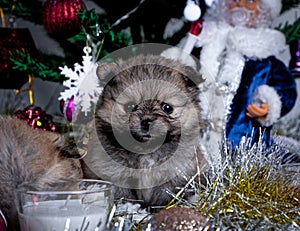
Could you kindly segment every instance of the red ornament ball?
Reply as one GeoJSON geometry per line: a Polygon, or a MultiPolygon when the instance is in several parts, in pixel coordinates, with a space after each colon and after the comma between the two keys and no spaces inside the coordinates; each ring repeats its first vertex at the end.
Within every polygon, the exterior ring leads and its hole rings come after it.
{"type": "Polygon", "coordinates": [[[42,21],[45,29],[50,36],[57,37],[63,37],[67,38],[75,35],[80,32],[81,28],[81,24],[78,18],[77,13],[82,10],[86,9],[84,2],[80,0],[47,0],[44,4],[42,13],[43,15],[42,21]]]}
{"type": "Polygon", "coordinates": [[[53,123],[52,116],[48,114],[39,107],[28,106],[23,110],[18,110],[18,111],[14,113],[15,117],[18,119],[24,120],[26,123],[34,129],[40,129],[46,131],[50,131],[54,132],[56,129],[56,125],[53,123]]]}

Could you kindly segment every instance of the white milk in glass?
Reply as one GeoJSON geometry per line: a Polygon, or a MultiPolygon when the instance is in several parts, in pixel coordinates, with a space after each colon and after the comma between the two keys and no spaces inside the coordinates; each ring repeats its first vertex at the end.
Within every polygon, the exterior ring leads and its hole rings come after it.
{"type": "Polygon", "coordinates": [[[84,230],[88,231],[93,230],[104,230],[107,216],[106,207],[98,204],[95,205],[91,204],[81,204],[81,200],[70,200],[64,207],[65,200],[54,200],[52,201],[44,201],[40,202],[36,205],[27,205],[23,207],[23,213],[19,215],[20,226],[22,231],[77,231],[84,230]]]}

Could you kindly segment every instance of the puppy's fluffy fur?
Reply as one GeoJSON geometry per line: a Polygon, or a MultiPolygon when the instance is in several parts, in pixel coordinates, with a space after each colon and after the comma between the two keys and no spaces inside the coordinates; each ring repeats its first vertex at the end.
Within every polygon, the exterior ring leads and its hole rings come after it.
{"type": "Polygon", "coordinates": [[[171,199],[166,190],[176,193],[179,187],[184,186],[189,178],[197,172],[197,168],[203,166],[204,162],[198,143],[199,133],[202,126],[201,115],[198,96],[199,90],[196,85],[203,80],[195,70],[176,61],[153,55],[141,55],[125,61],[120,60],[114,63],[107,63],[99,64],[97,74],[104,89],[99,99],[96,110],[95,123],[96,132],[89,146],[89,150],[85,159],[85,176],[89,178],[97,177],[111,181],[117,186],[116,198],[122,197],[139,200],[143,206],[156,205],[165,205],[171,199]]]}
{"type": "Polygon", "coordinates": [[[56,133],[38,130],[35,130],[23,121],[13,117],[7,116],[0,116],[0,193],[1,197],[0,204],[0,208],[8,222],[8,230],[18,230],[18,225],[14,194],[16,189],[43,190],[63,190],[73,186],[66,183],[67,179],[78,179],[83,177],[79,160],[63,157],[60,153],[66,153],[68,148],[64,149],[68,144],[63,137],[56,133]]]}

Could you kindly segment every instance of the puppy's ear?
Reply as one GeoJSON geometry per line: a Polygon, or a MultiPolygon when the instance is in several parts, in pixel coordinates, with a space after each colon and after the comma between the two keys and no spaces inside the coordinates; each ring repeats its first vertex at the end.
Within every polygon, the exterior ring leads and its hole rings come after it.
{"type": "Polygon", "coordinates": [[[204,82],[204,80],[201,74],[193,68],[188,66],[185,66],[185,68],[184,72],[185,76],[184,76],[188,86],[196,84],[194,85],[198,86],[200,83],[204,82]]]}
{"type": "Polygon", "coordinates": [[[115,75],[117,73],[117,69],[118,65],[116,63],[112,62],[106,62],[104,63],[98,63],[97,69],[96,72],[97,76],[99,80],[99,82],[101,86],[105,86],[115,75]]]}

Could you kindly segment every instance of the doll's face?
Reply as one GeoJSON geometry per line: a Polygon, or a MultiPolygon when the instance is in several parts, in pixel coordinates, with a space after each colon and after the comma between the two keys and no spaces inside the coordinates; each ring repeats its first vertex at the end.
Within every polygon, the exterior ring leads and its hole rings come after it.
{"type": "Polygon", "coordinates": [[[262,3],[261,0],[225,0],[225,7],[227,12],[225,12],[225,17],[227,22],[233,26],[245,26],[251,28],[264,26],[263,24],[265,23],[266,17],[265,8],[262,3]]]}
{"type": "Polygon", "coordinates": [[[230,9],[232,9],[236,7],[243,7],[253,12],[254,13],[258,14],[259,13],[257,7],[257,2],[258,4],[259,0],[231,0],[230,2],[229,0],[228,7],[230,9]]]}

